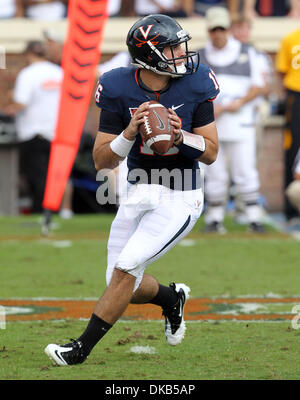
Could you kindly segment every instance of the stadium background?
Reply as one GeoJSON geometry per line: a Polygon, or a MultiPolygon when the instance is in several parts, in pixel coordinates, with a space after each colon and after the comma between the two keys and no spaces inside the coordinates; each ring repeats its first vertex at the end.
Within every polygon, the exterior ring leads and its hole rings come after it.
{"type": "MultiPolygon", "coordinates": [[[[166,345],[163,333],[163,321],[155,310],[141,309],[141,317],[134,308],[129,308],[126,315],[97,348],[93,356],[82,366],[64,370],[51,366],[42,349],[51,341],[72,337],[83,330],[94,303],[105,286],[106,243],[113,215],[80,216],[64,221],[54,217],[51,235],[47,238],[41,237],[41,221],[39,216],[0,216],[0,305],[7,310],[6,329],[0,329],[0,380],[19,379],[84,379],[88,380],[165,379],[299,379],[299,331],[293,329],[291,323],[294,314],[292,308],[300,303],[299,242],[285,233],[269,228],[268,234],[257,236],[246,232],[246,227],[236,225],[230,219],[225,221],[229,233],[221,237],[214,235],[210,237],[202,234],[203,220],[199,221],[192,233],[184,241],[151,267],[150,272],[166,285],[172,279],[185,282],[192,287],[192,298],[186,310],[187,334],[182,346],[174,348],[166,345]]],[[[259,130],[259,153],[258,162],[262,187],[261,192],[265,198],[268,212],[281,212],[283,204],[283,115],[272,115],[265,118],[259,130]]],[[[0,45],[6,49],[6,69],[0,70],[0,107],[7,101],[13,87],[16,75],[25,64],[21,53],[28,40],[43,39],[42,33],[45,27],[65,31],[66,21],[49,23],[15,19],[0,22],[0,45]]],[[[251,39],[254,45],[270,54],[273,59],[285,34],[298,27],[298,20],[272,17],[254,20],[251,39]]],[[[107,24],[102,52],[101,62],[106,61],[118,52],[125,49],[124,39],[134,19],[122,17],[110,19],[107,24]]],[[[0,176],[9,184],[10,194],[15,196],[17,183],[13,184],[13,175],[16,171],[15,148],[4,143],[5,137],[0,144],[0,176]]],[[[193,49],[202,46],[206,39],[205,23],[203,19],[181,21],[193,37],[193,49]]],[[[97,131],[98,113],[92,97],[85,129],[97,131]]],[[[13,198],[8,196],[6,214],[13,214],[16,210],[13,198]]],[[[0,194],[3,195],[3,180],[0,194]]],[[[275,82],[274,94],[278,89],[275,82]]]]}
{"type": "MultiPolygon", "coordinates": [[[[267,210],[271,212],[282,212],[283,202],[283,115],[267,115],[261,121],[258,131],[259,141],[258,162],[261,184],[261,194],[265,199],[267,210]]],[[[0,82],[0,107],[6,105],[8,100],[11,96],[15,80],[17,74],[24,65],[24,59],[22,52],[28,40],[43,40],[43,29],[50,28],[63,34],[66,32],[67,24],[66,20],[56,21],[30,21],[20,18],[8,20],[2,20],[0,26],[0,46],[6,50],[6,69],[0,70],[1,77],[0,82]]],[[[298,20],[286,17],[275,17],[265,18],[261,17],[254,19],[251,36],[251,41],[257,48],[269,53],[274,61],[276,52],[278,51],[280,42],[284,35],[298,27],[298,20]]],[[[127,17],[120,18],[110,18],[107,23],[100,62],[104,62],[120,51],[126,50],[125,39],[128,29],[136,19],[127,17]]],[[[192,48],[197,49],[204,45],[207,36],[204,18],[187,18],[180,21],[192,35],[192,48]]],[[[0,137],[0,149],[3,162],[1,165],[2,179],[16,173],[15,165],[16,161],[12,148],[2,147],[1,142],[5,142],[8,138],[0,137]]],[[[98,125],[98,112],[92,97],[84,129],[89,132],[96,132],[98,125]]],[[[11,185],[10,190],[10,196],[5,199],[6,204],[0,207],[0,213],[15,213],[18,208],[15,204],[16,196],[16,185],[11,185]]],[[[275,74],[271,98],[276,99],[278,95],[277,78],[275,74]]],[[[16,180],[11,178],[11,182],[16,180]]]]}

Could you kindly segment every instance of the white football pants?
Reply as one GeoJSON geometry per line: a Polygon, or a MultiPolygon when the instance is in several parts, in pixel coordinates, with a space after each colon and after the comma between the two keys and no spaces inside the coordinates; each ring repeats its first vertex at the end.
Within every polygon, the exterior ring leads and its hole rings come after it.
{"type": "Polygon", "coordinates": [[[185,236],[189,233],[200,216],[203,208],[203,193],[202,189],[190,191],[174,191],[160,185],[130,185],[136,191],[128,196],[127,200],[121,203],[116,216],[112,224],[109,237],[106,279],[108,285],[115,267],[136,277],[134,291],[137,289],[142,279],[145,268],[161,257],[185,236]]]}

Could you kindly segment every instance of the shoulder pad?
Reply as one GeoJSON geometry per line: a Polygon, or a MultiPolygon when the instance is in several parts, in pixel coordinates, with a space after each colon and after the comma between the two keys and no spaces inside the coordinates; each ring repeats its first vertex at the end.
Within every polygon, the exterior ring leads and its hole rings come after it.
{"type": "Polygon", "coordinates": [[[219,85],[217,81],[216,77],[212,69],[204,64],[200,64],[197,72],[190,76],[189,83],[189,89],[192,94],[195,101],[199,102],[203,102],[209,100],[213,100],[218,95],[219,91],[219,85]]]}
{"type": "Polygon", "coordinates": [[[101,108],[113,112],[119,112],[120,100],[125,89],[127,75],[131,72],[132,68],[116,68],[103,74],[100,78],[98,84],[95,94],[96,105],[101,108]]]}

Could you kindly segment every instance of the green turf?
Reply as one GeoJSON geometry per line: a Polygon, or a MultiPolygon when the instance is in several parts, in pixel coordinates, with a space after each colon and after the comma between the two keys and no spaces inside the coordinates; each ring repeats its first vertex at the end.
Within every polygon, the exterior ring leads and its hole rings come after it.
{"type": "Polygon", "coordinates": [[[123,380],[136,379],[144,380],[151,379],[269,379],[299,379],[300,374],[299,355],[299,332],[290,329],[290,323],[206,323],[188,323],[188,330],[184,342],[176,347],[168,346],[162,334],[163,323],[138,322],[128,323],[120,323],[114,327],[96,347],[86,362],[82,365],[65,368],[53,366],[43,352],[43,348],[50,342],[64,340],[81,333],[87,323],[71,320],[63,323],[51,322],[41,322],[11,323],[1,334],[0,359],[0,379],[119,379],[123,380]],[[131,347],[140,345],[155,348],[156,354],[137,354],[130,352],[131,347]]]}
{"type": "MultiPolygon", "coordinates": [[[[298,340],[300,332],[292,329],[290,322],[248,323],[244,322],[208,323],[187,323],[188,329],[184,342],[178,347],[169,347],[164,339],[162,322],[119,322],[96,348],[85,364],[67,369],[52,366],[42,350],[50,342],[62,342],[80,334],[86,325],[83,321],[69,320],[65,322],[29,322],[7,323],[6,330],[0,329],[0,379],[300,379],[298,340]],[[151,346],[156,348],[156,354],[140,355],[129,353],[130,348],[136,345],[151,346]]],[[[41,236],[39,217],[0,218],[0,298],[31,297],[99,297],[105,286],[106,246],[112,215],[95,215],[91,216],[78,216],[67,222],[55,217],[52,234],[47,238],[41,236]]],[[[193,241],[191,247],[177,246],[162,258],[148,268],[148,272],[156,276],[162,283],[167,284],[171,281],[183,281],[192,288],[191,297],[264,295],[274,293],[287,297],[300,294],[299,258],[299,242],[269,227],[268,234],[259,236],[248,234],[245,227],[236,225],[229,219],[225,220],[229,235],[219,236],[202,234],[203,220],[201,218],[188,238],[193,241]]]]}

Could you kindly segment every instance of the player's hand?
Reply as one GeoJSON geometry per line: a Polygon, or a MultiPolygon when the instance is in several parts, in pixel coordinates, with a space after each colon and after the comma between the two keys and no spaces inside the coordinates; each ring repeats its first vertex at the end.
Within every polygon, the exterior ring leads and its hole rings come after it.
{"type": "Polygon", "coordinates": [[[169,108],[168,111],[169,111],[169,115],[170,123],[174,128],[175,140],[176,144],[181,144],[180,143],[181,133],[182,122],[181,120],[173,109],[169,108]],[[177,142],[178,140],[178,143],[177,142]]]}
{"type": "Polygon", "coordinates": [[[123,134],[126,139],[130,140],[134,140],[139,131],[139,127],[144,121],[144,117],[149,114],[149,102],[145,102],[140,105],[137,109],[132,117],[130,122],[127,128],[125,129],[123,134]]]}

